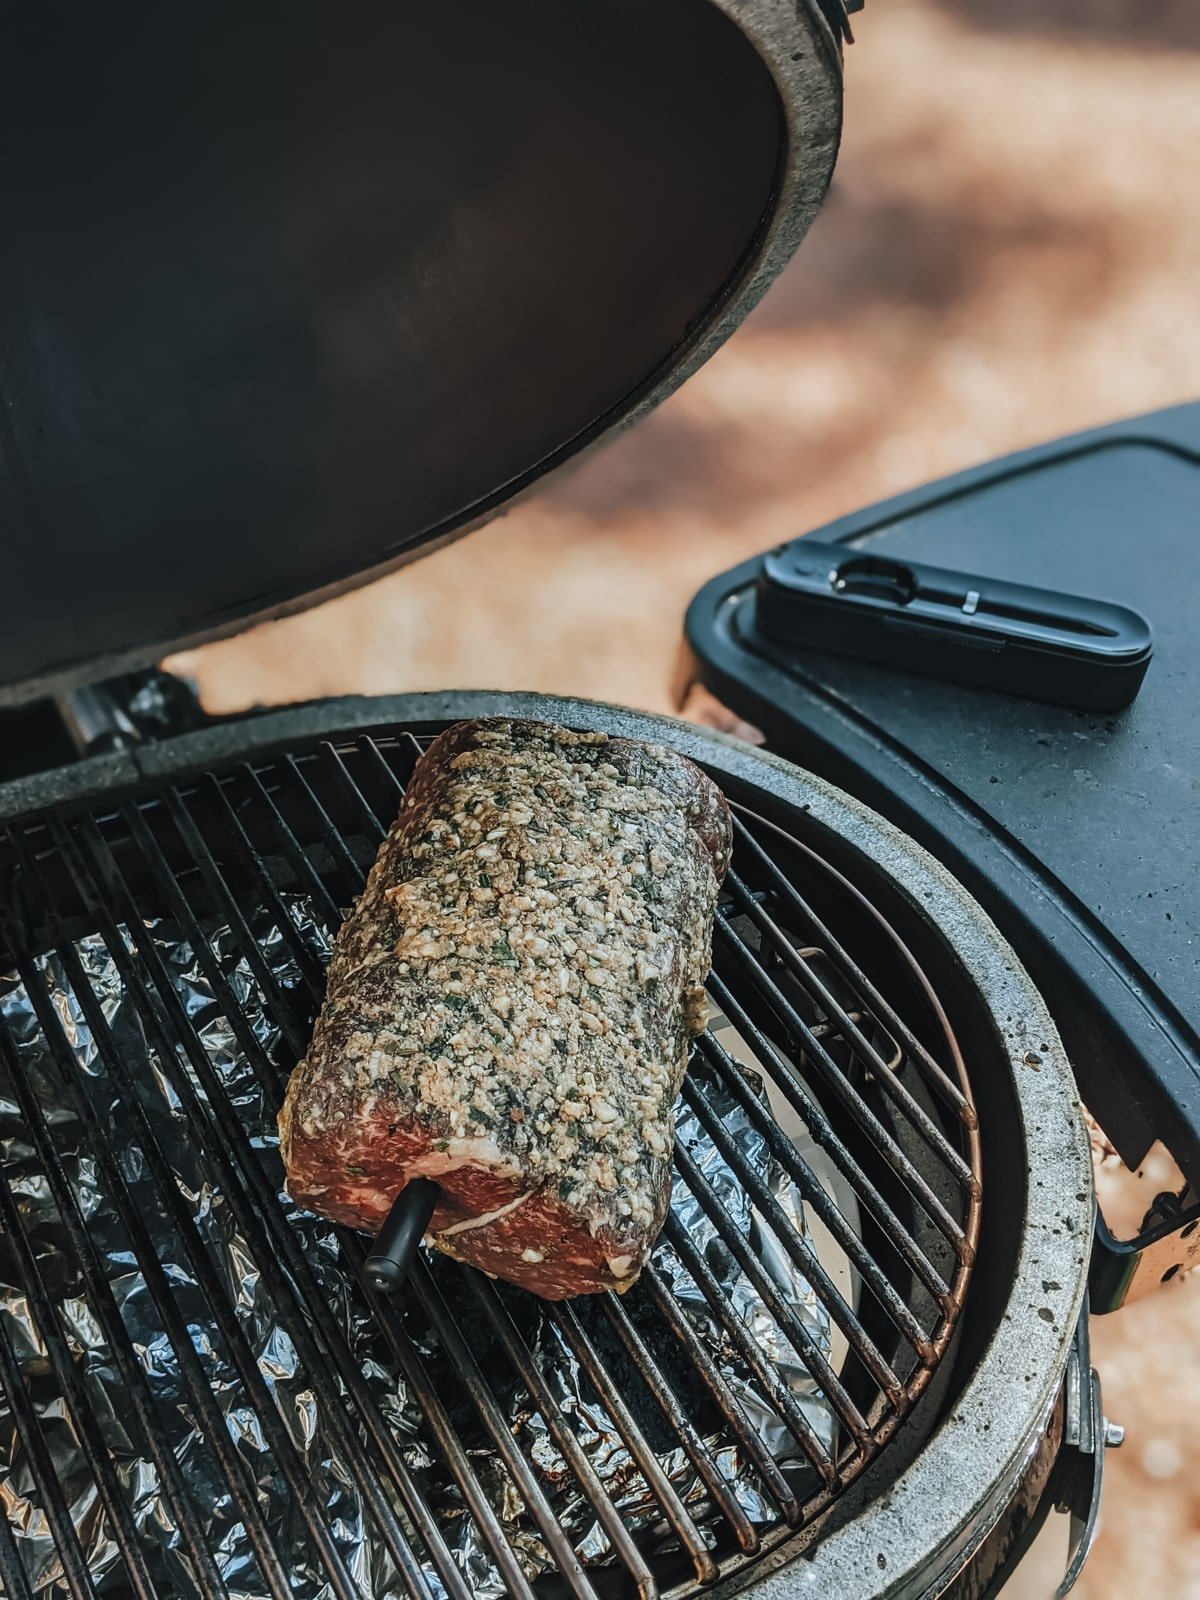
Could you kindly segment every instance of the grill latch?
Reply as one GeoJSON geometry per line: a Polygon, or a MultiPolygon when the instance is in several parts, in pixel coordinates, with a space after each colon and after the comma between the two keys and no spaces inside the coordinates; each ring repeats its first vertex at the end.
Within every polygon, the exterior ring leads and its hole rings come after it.
{"type": "Polygon", "coordinates": [[[1056,1593],[1055,1600],[1067,1595],[1073,1588],[1087,1560],[1097,1532],[1105,1449],[1119,1447],[1124,1441],[1124,1428],[1106,1421],[1103,1413],[1100,1378],[1090,1362],[1087,1307],[1080,1318],[1069,1358],[1064,1387],[1063,1444],[1051,1486],[1057,1511],[1071,1514],[1071,1554],[1067,1571],[1056,1593]]]}

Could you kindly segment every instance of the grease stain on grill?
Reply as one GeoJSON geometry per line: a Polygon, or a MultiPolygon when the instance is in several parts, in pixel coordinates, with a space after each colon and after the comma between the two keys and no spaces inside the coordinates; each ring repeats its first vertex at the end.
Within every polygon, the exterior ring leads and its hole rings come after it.
{"type": "Polygon", "coordinates": [[[75,1592],[186,1596],[532,1596],[542,1574],[587,1600],[606,1590],[614,1558],[641,1593],[682,1595],[757,1558],[820,1513],[894,1432],[946,1348],[965,1289],[978,1218],[972,1123],[954,1037],[903,953],[819,858],[757,817],[744,817],[716,958],[713,1019],[685,1087],[672,1215],[646,1283],[619,1304],[604,1296],[555,1310],[434,1259],[415,1270],[406,1305],[381,1323],[355,1282],[363,1243],[296,1209],[282,1193],[273,1119],[286,1073],[308,1040],[331,934],[359,887],[419,747],[409,737],[363,738],[145,794],[95,815],[18,823],[0,847],[12,883],[0,993],[0,1316],[0,1586],[23,1600],[67,1581],[75,1592]],[[843,914],[886,998],[835,936],[843,914]]]}

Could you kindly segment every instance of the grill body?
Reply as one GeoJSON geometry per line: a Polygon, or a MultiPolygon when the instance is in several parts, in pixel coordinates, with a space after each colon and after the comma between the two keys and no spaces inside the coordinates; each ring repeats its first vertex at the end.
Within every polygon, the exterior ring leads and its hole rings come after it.
{"type": "MultiPolygon", "coordinates": [[[[707,1465],[728,1539],[710,1549],[687,1510],[664,1492],[658,1497],[692,1566],[652,1573],[593,1493],[592,1500],[634,1586],[680,1592],[720,1576],[722,1592],[793,1593],[800,1573],[817,1593],[912,1595],[938,1592],[994,1524],[1051,1424],[1082,1299],[1091,1222],[1090,1160],[1067,1065],[1045,1009],[1009,950],[971,901],[919,848],[845,796],[785,764],[673,723],[591,705],[526,696],[458,695],[330,704],[251,719],[11,786],[0,799],[16,854],[7,858],[7,935],[32,992],[37,946],[105,925],[122,984],[141,995],[144,1023],[185,1066],[180,1092],[212,1140],[211,1169],[231,1205],[245,1210],[274,1299],[293,1308],[289,1331],[303,1365],[316,1369],[341,1338],[305,1263],[270,1219],[277,1202],[207,1066],[187,1018],[172,1014],[168,986],[136,929],[156,893],[160,914],[195,918],[195,897],[230,927],[264,994],[273,988],[249,923],[245,873],[282,916],[279,883],[299,884],[332,927],[370,856],[370,821],[390,820],[404,740],[466,716],[513,713],[671,743],[708,767],[736,800],[776,825],[787,820],[846,880],[845,897],[865,890],[931,973],[979,1090],[979,1133],[988,1194],[966,1318],[954,1333],[979,1219],[971,1185],[963,1182],[959,1221],[953,1216],[953,1162],[925,1203],[926,1218],[945,1205],[947,1226],[913,1231],[912,1248],[941,1275],[947,1303],[929,1302],[906,1359],[853,1313],[842,1321],[849,1349],[885,1389],[890,1368],[899,1379],[889,1425],[881,1389],[858,1437],[852,1403],[839,1418],[861,1447],[855,1467],[832,1478],[818,1439],[807,1454],[820,1480],[799,1491],[760,1453],[756,1470],[780,1513],[765,1534],[745,1525],[707,1465]],[[358,828],[343,826],[316,774],[335,766],[345,774],[339,806],[359,807],[358,828]],[[212,846],[212,809],[228,818],[232,873],[212,846]],[[235,771],[247,808],[204,774],[235,771]],[[121,803],[132,795],[171,814],[167,833],[156,830],[151,809],[121,803]],[[265,821],[277,864],[257,828],[265,821]],[[294,807],[308,815],[308,844],[294,807]]],[[[439,1556],[439,1534],[373,1395],[345,1359],[337,1369],[365,1433],[336,1437],[394,1563],[416,1594],[429,1587],[412,1554],[418,1543],[453,1593],[469,1593],[439,1556]]],[[[440,1395],[406,1327],[387,1323],[388,1356],[419,1396],[468,1505],[485,1526],[488,1514],[440,1395]]],[[[753,864],[771,830],[746,822],[734,870],[746,875],[718,929],[718,982],[746,936],[771,937],[753,864]]],[[[437,1283],[419,1269],[415,1293],[487,1420],[488,1394],[437,1283]]],[[[472,1285],[486,1328],[539,1400],[538,1376],[501,1301],[472,1285]]],[[[616,1339],[652,1392],[664,1374],[621,1310],[613,1310],[616,1339]]],[[[93,1593],[62,1513],[51,1504],[48,1515],[74,1592],[93,1593]]],[[[274,995],[283,1056],[295,1059],[305,1044],[303,1006],[274,995]]],[[[567,1310],[562,1327],[603,1395],[610,1380],[585,1327],[567,1310]]],[[[320,1508],[294,1462],[290,1492],[317,1548],[329,1540],[320,1508]]],[[[88,1394],[73,1388],[68,1352],[47,1348],[72,1415],[88,1416],[88,1394]]],[[[71,1241],[90,1301],[104,1306],[106,1291],[83,1238],[71,1241]]],[[[120,1502],[102,1433],[91,1439],[101,1494],[120,1502]]],[[[13,1595],[26,1593],[16,1551],[0,1537],[0,1568],[13,1595]]],[[[187,1497],[159,1440],[164,1498],[185,1508],[187,1497]]],[[[312,951],[297,940],[296,967],[315,995],[321,984],[312,951]]],[[[652,1273],[647,1292],[687,1348],[687,1336],[652,1273]]],[[[192,1528],[199,1593],[220,1593],[192,1528]]],[[[587,1594],[563,1547],[552,1551],[567,1589],[587,1594]]],[[[35,1260],[18,1259],[15,1272],[35,1291],[46,1283],[35,1260]]],[[[126,1526],[131,1593],[139,1586],[136,1530],[126,1526]]],[[[5,1225],[21,1240],[14,1190],[4,1186],[5,1225]]],[[[20,1399],[29,1377],[10,1362],[2,1380],[20,1399]]],[[[744,1034],[754,1026],[731,991],[725,1009],[744,1034]]],[[[688,1355],[722,1408],[720,1387],[693,1348],[688,1355]]],[[[537,1490],[510,1453],[509,1465],[535,1510],[537,1490]]],[[[756,1445],[724,1406],[736,1442],[753,1456],[756,1445]]],[[[505,1539],[488,1526],[486,1542],[503,1571],[505,1539]]],[[[204,1409],[203,1371],[191,1372],[190,1402],[204,1409]]],[[[645,1438],[633,1415],[623,1429],[635,1455],[645,1438]]],[[[259,1569],[272,1570],[271,1530],[262,1531],[259,1569]]],[[[209,1414],[207,1436],[222,1449],[222,1418],[209,1414]]],[[[48,1302],[37,1317],[47,1330],[60,1326],[48,1302]]],[[[32,1441],[40,1431],[30,1412],[18,1420],[32,1441]]],[[[52,1135],[45,1129],[42,1167],[52,1168],[52,1135]]],[[[242,1470],[232,1458],[220,1463],[231,1485],[242,1470]]],[[[49,1035],[57,1025],[42,994],[42,1022],[49,1035]]],[[[120,1082],[119,1050],[105,1064],[120,1082]]],[[[153,1138],[134,1138],[153,1161],[153,1138]]],[[[203,1251],[188,1258],[202,1280],[203,1251]]],[[[190,1225],[173,1198],[180,1233],[190,1225]]],[[[185,1348],[186,1328],[166,1329],[185,1348]]],[[[142,1421],[153,1438],[153,1404],[142,1421]]]]}

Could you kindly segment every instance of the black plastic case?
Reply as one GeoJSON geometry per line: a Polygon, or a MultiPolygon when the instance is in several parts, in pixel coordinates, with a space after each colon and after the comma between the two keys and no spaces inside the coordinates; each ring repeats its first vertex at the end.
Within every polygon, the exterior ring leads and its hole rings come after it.
{"type": "Polygon", "coordinates": [[[857,553],[809,537],[782,546],[764,556],[753,596],[745,598],[739,630],[768,653],[787,653],[797,648],[828,650],[927,675],[1085,709],[1120,710],[1136,697],[1152,655],[1150,626],[1137,612],[1118,604],[872,553],[857,553]]]}
{"type": "Polygon", "coordinates": [[[1155,658],[1134,703],[1121,712],[1070,709],[766,638],[754,619],[771,557],[757,557],[711,581],[692,602],[685,627],[696,675],[730,708],[766,733],[771,747],[863,798],[938,855],[995,917],[1045,994],[1071,1053],[1083,1098],[1131,1166],[1160,1137],[1200,1187],[1200,404],[1122,423],[998,461],[843,519],[815,535],[844,561],[861,556],[959,571],[1002,574],[1012,584],[1111,595],[1151,620],[1155,658]]]}

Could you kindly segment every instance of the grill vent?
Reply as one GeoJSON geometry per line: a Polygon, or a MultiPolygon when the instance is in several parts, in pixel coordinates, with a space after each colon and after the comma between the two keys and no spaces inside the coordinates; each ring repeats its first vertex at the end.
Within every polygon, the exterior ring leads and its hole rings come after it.
{"type": "Polygon", "coordinates": [[[734,861],[715,929],[712,1020],[684,1089],[675,1203],[657,1259],[633,1291],[538,1312],[580,1371],[626,1462],[619,1495],[598,1469],[585,1418],[555,1391],[522,1296],[443,1260],[417,1263],[402,1308],[370,1302],[356,1280],[365,1242],[339,1233],[336,1250],[315,1247],[314,1222],[284,1202],[272,1124],[289,1068],[305,1049],[329,941],[358,890],[421,747],[411,735],[395,733],[316,747],[133,796],[123,804],[12,825],[0,848],[5,887],[0,1021],[0,1398],[0,1591],[21,1600],[55,1589],[73,1596],[334,1596],[534,1594],[687,1593],[745,1565],[820,1516],[886,1442],[927,1384],[951,1337],[965,1293],[979,1222],[978,1145],[959,1049],[931,989],[885,923],[811,848],[741,804],[734,861]],[[761,1316],[743,1321],[701,1240],[728,1254],[758,1298],[761,1316]],[[729,1128],[749,1130],[803,1206],[802,1228],[729,1128]],[[737,1216],[700,1157],[714,1149],[741,1190],[737,1216]],[[673,1286],[688,1274],[713,1335],[702,1339],[673,1286]],[[808,1312],[779,1288],[764,1251],[807,1286],[808,1312]],[[474,1565],[462,1563],[464,1521],[471,1527],[474,1565]],[[422,1441],[404,1431],[412,1409],[422,1417],[422,1441]],[[785,1375],[804,1375],[816,1406],[785,1375]]]}

